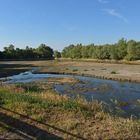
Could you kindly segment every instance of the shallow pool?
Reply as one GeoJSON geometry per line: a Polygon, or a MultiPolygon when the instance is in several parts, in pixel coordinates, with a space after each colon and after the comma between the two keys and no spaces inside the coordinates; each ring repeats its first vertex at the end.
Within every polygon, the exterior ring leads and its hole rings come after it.
{"type": "Polygon", "coordinates": [[[90,77],[78,76],[67,75],[51,74],[35,74],[31,73],[34,71],[29,71],[20,74],[5,78],[1,78],[0,80],[6,81],[4,83],[10,84],[22,82],[27,83],[25,82],[30,82],[46,78],[53,77],[73,77],[81,81],[82,82],[80,82],[76,84],[54,84],[54,87],[57,92],[62,95],[65,94],[71,97],[71,98],[75,98],[78,94],[89,101],[96,100],[103,102],[103,105],[106,110],[113,114],[126,117],[131,116],[135,116],[140,118],[140,84],[138,83],[134,83],[124,82],[109,80],[104,80],[90,77]]]}

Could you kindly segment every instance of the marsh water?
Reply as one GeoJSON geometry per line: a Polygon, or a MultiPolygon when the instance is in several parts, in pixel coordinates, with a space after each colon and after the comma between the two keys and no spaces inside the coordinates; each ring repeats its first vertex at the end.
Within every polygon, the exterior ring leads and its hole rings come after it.
{"type": "Polygon", "coordinates": [[[57,78],[64,77],[71,77],[79,80],[80,82],[76,84],[60,83],[54,84],[54,87],[58,94],[64,95],[65,94],[71,97],[71,98],[75,98],[77,96],[81,96],[87,100],[90,101],[97,100],[102,102],[105,109],[111,113],[117,115],[127,117],[133,116],[139,118],[140,118],[140,84],[138,83],[134,83],[124,82],[109,80],[104,80],[91,77],[77,76],[68,75],[52,74],[35,74],[31,73],[35,70],[26,72],[20,74],[5,78],[1,78],[1,80],[5,81],[5,83],[10,84],[17,83],[21,83],[21,82],[25,83],[34,81],[47,78],[53,78],[59,77],[57,78]]]}

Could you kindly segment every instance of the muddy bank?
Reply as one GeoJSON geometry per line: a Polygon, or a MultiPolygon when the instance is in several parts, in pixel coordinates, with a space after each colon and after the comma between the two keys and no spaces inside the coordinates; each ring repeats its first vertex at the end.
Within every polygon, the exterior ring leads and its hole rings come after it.
{"type": "Polygon", "coordinates": [[[11,61],[12,62],[0,62],[0,78],[5,77],[16,75],[32,69],[33,69],[33,66],[29,64],[23,63],[25,64],[21,63],[20,65],[20,62],[16,63],[11,61]]]}
{"type": "Polygon", "coordinates": [[[44,66],[37,72],[40,73],[58,74],[67,74],[76,75],[93,77],[98,78],[112,80],[126,81],[133,82],[140,82],[140,65],[134,65],[136,64],[131,65],[127,64],[118,64],[102,63],[88,62],[64,61],[53,61],[49,62],[44,62],[42,65],[44,66]]]}
{"type": "Polygon", "coordinates": [[[102,79],[108,80],[123,81],[121,82],[125,81],[123,82],[129,82],[140,83],[140,79],[137,77],[133,78],[135,77],[130,78],[132,77],[121,76],[115,75],[100,75],[96,74],[98,75],[94,74],[82,73],[68,72],[45,72],[37,71],[32,73],[37,74],[54,74],[58,75],[58,74],[62,75],[66,75],[81,76],[90,77],[102,79]]]}
{"type": "Polygon", "coordinates": [[[0,77],[4,77],[9,76],[16,74],[18,74],[22,71],[23,72],[32,68],[33,67],[41,68],[36,72],[33,73],[44,74],[66,74],[75,75],[86,76],[104,79],[113,80],[125,81],[134,82],[140,82],[140,67],[139,63],[137,64],[133,63],[133,65],[129,64],[121,64],[101,63],[93,62],[87,61],[89,62],[81,61],[72,61],[58,60],[55,60],[51,61],[21,61],[7,62],[3,62],[3,64],[6,63],[5,65],[2,65],[0,62],[0,77]],[[7,64],[9,65],[11,63],[10,68],[7,68],[7,64]],[[19,68],[20,66],[20,70],[19,68]]]}

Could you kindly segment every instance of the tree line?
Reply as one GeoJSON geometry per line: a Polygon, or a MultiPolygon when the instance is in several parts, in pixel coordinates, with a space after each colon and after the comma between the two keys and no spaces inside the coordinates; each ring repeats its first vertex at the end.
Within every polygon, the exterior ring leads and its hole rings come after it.
{"type": "Polygon", "coordinates": [[[4,59],[13,60],[13,59],[18,60],[22,60],[22,59],[26,60],[37,59],[35,60],[40,59],[53,59],[53,53],[54,55],[53,49],[48,46],[44,44],[42,44],[37,48],[32,48],[28,46],[27,45],[25,49],[15,48],[15,46],[11,44],[7,47],[4,47],[4,51],[0,51],[0,59],[4,59]]]}
{"type": "Polygon", "coordinates": [[[122,39],[118,41],[118,42],[114,44],[96,45],[92,44],[88,45],[76,44],[78,45],[69,45],[69,46],[64,48],[61,54],[63,58],[69,58],[76,59],[85,58],[102,59],[107,59],[121,60],[125,59],[130,61],[133,60],[140,60],[140,42],[134,41],[135,40],[130,40],[128,41],[123,38],[122,39]]]}
{"type": "Polygon", "coordinates": [[[27,60],[36,59],[34,60],[43,59],[47,59],[62,58],[60,57],[67,58],[78,59],[83,58],[102,59],[102,60],[106,59],[115,60],[123,60],[123,59],[131,61],[132,60],[140,60],[140,42],[133,40],[128,40],[128,41],[123,38],[114,44],[96,45],[95,44],[85,45],[80,44],[74,45],[73,44],[66,47],[60,52],[56,50],[55,51],[50,47],[44,44],[39,45],[39,47],[37,48],[32,48],[28,46],[27,45],[25,49],[16,48],[12,44],[7,47],[6,48],[5,46],[3,51],[0,51],[0,58],[1,60],[6,59],[11,60],[15,59],[16,60],[23,60],[21,59],[27,60]]]}

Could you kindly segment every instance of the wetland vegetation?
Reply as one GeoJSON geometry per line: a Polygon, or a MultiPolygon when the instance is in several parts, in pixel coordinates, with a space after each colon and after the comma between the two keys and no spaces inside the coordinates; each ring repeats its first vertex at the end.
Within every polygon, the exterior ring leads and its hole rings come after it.
{"type": "MultiPolygon", "coordinates": [[[[97,79],[91,77],[93,72],[100,74],[104,72],[114,76],[121,74],[122,71],[119,71],[119,67],[128,67],[124,71],[131,75],[139,71],[139,65],[135,64],[131,65],[127,64],[115,64],[90,62],[82,61],[79,62],[67,60],[55,60],[51,61],[19,61],[1,62],[1,71],[5,73],[8,68],[7,78],[2,78],[0,88],[0,113],[1,115],[0,120],[1,124],[0,131],[0,138],[13,138],[24,138],[16,132],[19,130],[24,130],[28,137],[32,136],[34,138],[46,138],[50,133],[52,138],[73,139],[107,139],[114,138],[120,139],[124,137],[132,139],[139,139],[140,133],[139,108],[140,108],[139,101],[139,95],[140,91],[139,87],[139,83],[133,83],[114,81],[97,79]],[[19,120],[21,124],[26,123],[31,126],[27,126],[26,131],[22,128],[26,127],[21,125],[19,127],[14,123],[10,122],[16,119],[19,120]],[[11,76],[8,71],[15,71],[16,67],[17,66],[24,71],[14,73],[19,75],[11,76]],[[28,134],[27,131],[31,132],[27,129],[33,130],[32,126],[41,129],[37,135],[33,135],[34,131],[28,134]],[[79,75],[89,74],[90,77],[76,76],[80,73],[79,75]],[[64,73],[66,74],[70,73],[74,75],[60,75],[64,73]],[[12,131],[9,131],[15,127],[16,131],[12,131]],[[118,72],[115,74],[111,74],[112,71],[118,72]],[[47,135],[46,137],[44,134],[44,130],[47,135]]],[[[136,76],[134,80],[140,77],[136,76]]]]}
{"type": "MultiPolygon", "coordinates": [[[[21,121],[21,122],[25,122],[31,125],[33,125],[42,129],[49,133],[56,135],[65,139],[104,139],[104,138],[108,139],[112,138],[119,139],[125,136],[124,138],[139,139],[140,128],[140,124],[139,120],[133,118],[113,117],[108,113],[104,111],[103,107],[101,102],[96,101],[92,102],[88,102],[84,99],[79,97],[72,99],[65,95],[58,95],[52,87],[51,83],[49,84],[45,81],[41,81],[43,82],[38,82],[27,84],[5,85],[1,85],[0,90],[1,107],[0,111],[1,115],[3,113],[7,116],[12,116],[13,119],[17,119],[21,121]],[[42,122],[50,125],[49,126],[45,125],[40,125],[38,122],[42,122]],[[37,121],[33,123],[29,118],[31,118],[37,121]],[[18,112],[16,114],[9,111],[18,112]],[[56,128],[60,128],[59,132],[56,128]],[[53,129],[52,126],[56,126],[53,129]],[[24,116],[29,117],[28,119],[24,116]]],[[[5,126],[5,128],[1,126],[0,132],[1,138],[5,138],[9,132],[7,127],[14,127],[14,123],[13,126],[5,126]]],[[[42,131],[39,135],[34,135],[35,138],[40,138],[38,137],[42,135],[42,131]]],[[[1,123],[5,122],[4,121],[2,115],[0,118],[1,123]]],[[[14,136],[15,138],[19,138],[17,132],[14,136]]],[[[21,129],[22,129],[23,125],[20,125],[21,129]]],[[[7,123],[4,125],[9,124],[7,119],[7,123]]],[[[30,128],[27,127],[28,132],[30,128]]],[[[9,137],[13,135],[9,135],[9,137]]],[[[9,119],[11,118],[6,117],[9,119]]],[[[45,137],[40,137],[43,138],[45,137]]]]}

